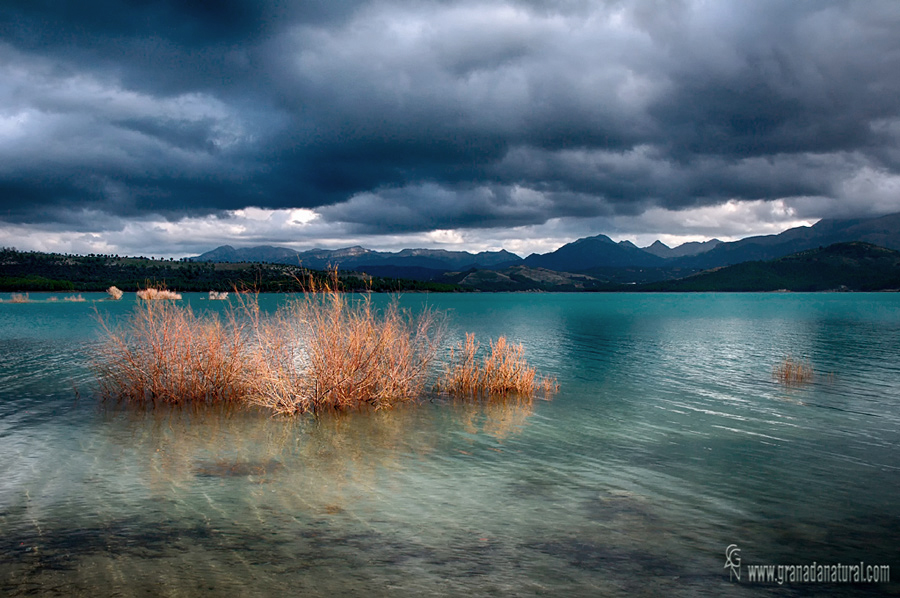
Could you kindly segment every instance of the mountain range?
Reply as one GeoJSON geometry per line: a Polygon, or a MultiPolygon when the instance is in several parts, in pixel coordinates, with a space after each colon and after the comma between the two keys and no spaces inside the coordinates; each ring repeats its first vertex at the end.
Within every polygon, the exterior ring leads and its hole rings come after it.
{"type": "MultiPolygon", "coordinates": [[[[808,250],[773,260],[746,262],[667,280],[623,283],[621,279],[603,279],[586,274],[560,272],[518,264],[497,270],[479,269],[447,273],[436,281],[416,281],[362,276],[346,271],[341,273],[341,284],[346,290],[385,292],[428,291],[439,292],[498,291],[688,292],[693,291],[867,291],[900,290],[900,252],[863,242],[849,242],[808,250]]],[[[181,291],[229,290],[251,288],[264,292],[296,292],[304,289],[302,281],[309,275],[321,280],[326,274],[283,264],[193,262],[99,255],[79,256],[18,251],[3,248],[0,252],[0,290],[14,292],[43,291],[59,292],[100,291],[114,285],[126,291],[135,291],[150,284],[162,284],[181,291]]]]}
{"type": "Polygon", "coordinates": [[[808,292],[836,290],[859,291],[900,290],[900,252],[864,242],[834,243],[826,247],[806,250],[773,260],[744,262],[730,266],[709,270],[684,278],[641,285],[639,291],[664,291],[769,292],[778,290],[808,292]]]}
{"type": "Polygon", "coordinates": [[[822,220],[812,226],[793,228],[776,235],[754,236],[731,242],[722,242],[716,239],[702,243],[688,243],[671,249],[659,241],[643,249],[628,241],[616,242],[602,234],[576,240],[546,254],[532,254],[524,259],[505,250],[476,253],[427,249],[407,249],[397,252],[380,252],[356,246],[335,250],[315,249],[302,252],[280,247],[263,246],[237,249],[226,245],[188,260],[206,262],[262,262],[292,264],[317,269],[335,266],[342,270],[362,271],[374,276],[428,280],[446,279],[447,273],[477,270],[500,271],[515,266],[566,273],[577,273],[612,282],[644,282],[680,278],[705,270],[754,261],[772,260],[800,252],[839,243],[863,242],[900,251],[900,212],[875,218],[831,219],[822,220]]]}
{"type": "Polygon", "coordinates": [[[739,264],[708,270],[682,278],[652,282],[623,284],[612,280],[602,280],[588,275],[559,272],[519,265],[498,271],[482,270],[447,274],[441,282],[467,290],[490,291],[538,291],[673,292],[756,292],[789,291],[807,292],[818,291],[879,291],[900,289],[900,252],[863,242],[835,243],[823,248],[811,249],[773,260],[744,262],[739,264]]]}
{"type": "Polygon", "coordinates": [[[283,247],[261,246],[237,249],[226,245],[190,259],[190,261],[211,262],[266,262],[296,265],[318,270],[337,267],[341,270],[361,271],[371,275],[419,280],[431,280],[448,271],[476,269],[500,269],[521,263],[522,258],[505,250],[489,252],[472,253],[463,251],[455,251],[424,249],[405,249],[398,252],[381,252],[357,246],[334,250],[316,249],[300,252],[283,247]]]}

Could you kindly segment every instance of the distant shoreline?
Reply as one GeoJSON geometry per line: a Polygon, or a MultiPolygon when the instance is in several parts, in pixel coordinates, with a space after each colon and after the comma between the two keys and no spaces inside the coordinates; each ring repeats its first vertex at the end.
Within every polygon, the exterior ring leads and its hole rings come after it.
{"type": "MultiPolygon", "coordinates": [[[[627,269],[626,275],[644,277],[640,282],[624,282],[622,273],[614,269],[593,273],[578,272],[572,273],[518,265],[499,270],[471,269],[460,272],[445,272],[436,279],[418,280],[377,276],[355,271],[337,273],[343,291],[387,293],[559,292],[568,293],[729,292],[897,292],[900,288],[900,252],[861,242],[850,242],[801,252],[769,261],[752,261],[676,276],[669,272],[664,279],[657,270],[627,269]]],[[[286,264],[176,261],[99,255],[79,256],[6,250],[0,251],[0,292],[30,293],[35,292],[71,293],[102,292],[113,285],[128,293],[150,287],[166,288],[183,292],[234,292],[297,293],[309,288],[309,281],[322,281],[329,273],[286,264]]]]}
{"type": "MultiPolygon", "coordinates": [[[[387,295],[394,294],[501,295],[539,294],[578,295],[630,294],[635,295],[652,295],[656,294],[675,295],[721,294],[726,295],[751,294],[817,294],[857,294],[880,293],[900,293],[900,288],[871,290],[843,290],[835,289],[806,291],[776,290],[757,291],[753,290],[639,290],[635,289],[558,291],[552,290],[514,290],[510,291],[467,289],[456,291],[405,290],[392,291],[345,290],[341,293],[360,294],[370,293],[387,295]]],[[[0,297],[0,303],[12,304],[23,303],[81,303],[112,302],[117,300],[111,298],[103,291],[90,290],[54,291],[35,291],[34,290],[0,291],[3,295],[28,295],[25,300],[16,301],[0,297]],[[102,295],[100,297],[69,298],[70,296],[84,294],[102,295]]],[[[215,303],[223,301],[205,298],[208,292],[200,291],[182,291],[178,289],[171,289],[179,294],[202,295],[198,297],[190,297],[215,303]]],[[[285,295],[303,293],[304,291],[285,291],[259,291],[260,294],[285,295]]],[[[126,292],[122,300],[129,301],[129,295],[136,295],[136,292],[126,292]]]]}

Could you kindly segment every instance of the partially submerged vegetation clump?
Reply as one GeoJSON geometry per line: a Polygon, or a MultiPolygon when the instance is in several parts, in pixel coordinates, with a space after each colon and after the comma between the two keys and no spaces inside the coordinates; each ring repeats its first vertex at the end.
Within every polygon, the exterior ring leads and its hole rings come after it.
{"type": "Polygon", "coordinates": [[[146,301],[161,300],[182,300],[182,294],[175,292],[163,288],[149,287],[149,288],[138,290],[136,294],[138,298],[146,301]]]}
{"type": "Polygon", "coordinates": [[[308,292],[268,319],[258,320],[254,326],[257,348],[251,360],[253,390],[251,401],[280,413],[292,414],[368,406],[381,408],[417,398],[425,386],[429,367],[435,356],[443,333],[442,317],[428,308],[416,314],[400,308],[396,300],[382,311],[373,307],[370,295],[361,298],[340,292],[336,273],[321,284],[312,279],[307,282],[308,292]]]}
{"type": "Polygon", "coordinates": [[[108,298],[111,300],[119,300],[124,296],[124,292],[115,286],[110,286],[106,291],[109,296],[108,298]]]}
{"type": "Polygon", "coordinates": [[[190,307],[163,301],[147,301],[137,306],[125,326],[114,328],[101,319],[106,336],[104,344],[100,346],[95,362],[103,396],[136,403],[218,403],[244,400],[247,394],[245,356],[241,327],[234,319],[223,322],[213,314],[196,315],[190,307]]]}
{"type": "Polygon", "coordinates": [[[446,371],[438,383],[438,388],[454,396],[515,395],[522,397],[530,397],[539,391],[549,396],[558,390],[557,379],[550,377],[538,377],[535,369],[528,364],[524,357],[524,348],[521,344],[509,343],[503,335],[495,341],[490,341],[490,350],[479,362],[477,355],[479,348],[473,333],[467,333],[465,343],[459,342],[456,347],[451,349],[450,361],[446,371]]]}
{"type": "Polygon", "coordinates": [[[64,301],[75,302],[84,302],[86,301],[84,297],[80,294],[76,295],[65,296],[63,299],[64,301]]]}
{"type": "Polygon", "coordinates": [[[28,293],[21,294],[23,293],[12,293],[10,297],[10,303],[28,303],[30,300],[28,293]]]}
{"type": "MultiPolygon", "coordinates": [[[[444,315],[428,308],[414,312],[401,308],[396,299],[384,308],[377,308],[369,295],[341,293],[336,272],[325,283],[311,279],[304,283],[308,290],[271,315],[263,314],[256,295],[236,294],[237,300],[222,318],[211,312],[196,315],[189,307],[167,301],[141,301],[124,324],[114,327],[103,321],[106,338],[95,362],[103,396],[139,404],[157,403],[194,404],[234,403],[260,406],[281,414],[300,414],[365,407],[381,409],[422,397],[444,335],[444,315]]],[[[523,358],[523,347],[498,338],[482,363],[474,361],[478,347],[472,335],[467,335],[467,345],[459,348],[462,365],[455,363],[451,352],[451,375],[437,385],[451,395],[519,395],[529,397],[540,389],[549,394],[557,389],[555,378],[539,378],[523,358]]]]}
{"type": "Polygon", "coordinates": [[[208,296],[209,300],[227,300],[229,293],[226,291],[218,292],[220,291],[210,290],[208,296]]]}
{"type": "Polygon", "coordinates": [[[814,374],[813,369],[809,361],[803,361],[796,359],[792,356],[788,355],[779,363],[773,368],[773,378],[779,382],[786,385],[801,385],[812,381],[814,374]]]}

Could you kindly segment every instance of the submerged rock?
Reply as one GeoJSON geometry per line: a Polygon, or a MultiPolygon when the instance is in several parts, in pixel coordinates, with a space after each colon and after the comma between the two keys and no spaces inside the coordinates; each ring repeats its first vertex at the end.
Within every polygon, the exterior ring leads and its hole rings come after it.
{"type": "Polygon", "coordinates": [[[283,465],[278,460],[254,461],[243,461],[218,460],[198,463],[193,470],[195,475],[199,477],[218,477],[222,478],[241,477],[264,475],[276,472],[282,469],[283,465]]]}

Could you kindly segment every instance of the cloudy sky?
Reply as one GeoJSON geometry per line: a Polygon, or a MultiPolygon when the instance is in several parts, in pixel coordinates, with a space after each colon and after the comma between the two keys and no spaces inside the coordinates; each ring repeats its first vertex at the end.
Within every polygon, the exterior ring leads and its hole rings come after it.
{"type": "Polygon", "coordinates": [[[576,238],[601,233],[647,245],[658,237],[668,243],[776,232],[825,217],[876,215],[900,210],[900,3],[895,0],[853,2],[746,1],[452,0],[1,0],[0,5],[0,244],[24,249],[176,256],[196,254],[222,244],[334,248],[357,244],[379,249],[410,247],[546,252],[576,238]]]}

